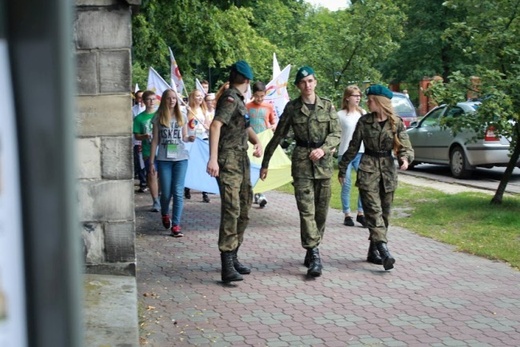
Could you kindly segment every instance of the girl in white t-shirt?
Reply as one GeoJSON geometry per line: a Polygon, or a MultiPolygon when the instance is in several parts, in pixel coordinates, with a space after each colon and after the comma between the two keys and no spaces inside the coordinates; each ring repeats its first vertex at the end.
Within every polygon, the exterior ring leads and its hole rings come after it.
{"type": "MultiPolygon", "coordinates": [[[[367,112],[359,106],[362,95],[360,88],[355,85],[349,85],[344,92],[342,102],[342,109],[338,112],[338,116],[342,131],[339,149],[339,160],[347,149],[351,140],[357,123],[360,117],[367,112]]],[[[343,212],[345,216],[344,221],[344,225],[349,226],[354,226],[355,224],[351,215],[350,200],[350,195],[352,186],[351,175],[352,168],[358,171],[360,160],[365,148],[362,143],[360,149],[354,160],[348,166],[344,183],[341,189],[341,199],[343,212]]],[[[358,195],[357,214],[356,221],[366,228],[366,223],[363,211],[363,206],[360,198],[358,195]]]]}

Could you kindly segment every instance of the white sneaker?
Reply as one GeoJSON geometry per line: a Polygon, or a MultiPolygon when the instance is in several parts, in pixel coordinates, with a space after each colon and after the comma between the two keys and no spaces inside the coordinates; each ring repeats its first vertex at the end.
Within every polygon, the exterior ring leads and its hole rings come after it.
{"type": "Polygon", "coordinates": [[[260,196],[262,197],[259,197],[258,202],[259,206],[262,208],[264,208],[267,204],[267,200],[264,196],[260,196]]]}

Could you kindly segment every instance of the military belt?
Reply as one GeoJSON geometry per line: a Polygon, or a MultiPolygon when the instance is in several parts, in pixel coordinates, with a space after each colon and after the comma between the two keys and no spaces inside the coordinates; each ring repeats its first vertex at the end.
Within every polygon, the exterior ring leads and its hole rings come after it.
{"type": "Polygon", "coordinates": [[[306,141],[296,140],[296,145],[300,147],[313,148],[319,148],[324,144],[323,140],[322,142],[312,142],[306,141]]]}
{"type": "Polygon", "coordinates": [[[392,151],[390,150],[385,150],[375,151],[365,148],[364,154],[374,157],[378,158],[387,157],[391,157],[392,155],[392,151]]]}

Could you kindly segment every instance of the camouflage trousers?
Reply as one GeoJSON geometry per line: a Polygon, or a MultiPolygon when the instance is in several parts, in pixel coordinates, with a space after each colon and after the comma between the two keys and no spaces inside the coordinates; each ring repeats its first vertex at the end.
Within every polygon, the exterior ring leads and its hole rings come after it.
{"type": "Polygon", "coordinates": [[[252,188],[250,176],[250,165],[248,156],[246,151],[231,151],[224,153],[220,153],[218,158],[219,168],[219,175],[217,178],[221,200],[221,218],[220,223],[218,245],[221,252],[233,251],[242,244],[244,233],[249,221],[249,212],[252,202],[252,188]]]}
{"type": "Polygon", "coordinates": [[[375,242],[387,242],[387,234],[389,223],[389,218],[391,210],[391,206],[394,196],[394,191],[389,192],[385,192],[382,181],[378,191],[359,190],[365,216],[370,234],[369,239],[375,242]]]}
{"type": "Polygon", "coordinates": [[[324,234],[326,221],[331,195],[331,183],[330,179],[314,179],[294,178],[293,184],[294,188],[296,201],[300,217],[300,230],[302,247],[308,249],[316,247],[321,243],[324,234]]]}

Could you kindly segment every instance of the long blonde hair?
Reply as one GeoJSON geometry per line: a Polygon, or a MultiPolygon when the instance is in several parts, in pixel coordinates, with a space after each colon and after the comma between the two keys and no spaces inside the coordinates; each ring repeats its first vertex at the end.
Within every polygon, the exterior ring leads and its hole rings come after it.
{"type": "Polygon", "coordinates": [[[179,100],[177,94],[174,90],[170,89],[166,89],[162,94],[160,104],[156,113],[158,117],[160,124],[166,127],[170,127],[171,114],[172,110],[170,108],[167,98],[169,94],[173,94],[177,101],[173,109],[173,113],[175,117],[176,121],[179,126],[184,126],[184,119],[182,116],[179,100]]]}
{"type": "Polygon", "coordinates": [[[229,89],[230,85],[229,81],[227,81],[220,87],[216,94],[216,95],[215,99],[217,103],[219,99],[221,97],[225,90],[229,89]]]}
{"type": "MultiPolygon", "coordinates": [[[[342,103],[341,108],[343,110],[347,110],[348,112],[348,98],[356,93],[357,93],[362,96],[362,93],[360,89],[357,85],[350,85],[345,88],[343,95],[342,103]]],[[[358,105],[357,104],[356,109],[360,114],[363,114],[363,109],[358,105]]]]}
{"type": "Polygon", "coordinates": [[[393,134],[393,150],[397,157],[399,149],[403,146],[399,139],[397,128],[397,125],[400,120],[392,105],[391,100],[384,96],[378,95],[373,95],[373,100],[380,108],[383,114],[387,115],[388,120],[393,134]]]}
{"type": "Polygon", "coordinates": [[[188,99],[188,104],[190,108],[191,117],[190,115],[189,117],[190,119],[194,117],[195,113],[191,110],[194,110],[200,107],[204,116],[206,116],[208,112],[206,104],[204,101],[204,94],[203,96],[202,103],[199,105],[196,104],[196,97],[197,93],[199,93],[203,94],[200,90],[196,89],[189,94],[188,99]]]}

